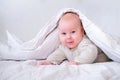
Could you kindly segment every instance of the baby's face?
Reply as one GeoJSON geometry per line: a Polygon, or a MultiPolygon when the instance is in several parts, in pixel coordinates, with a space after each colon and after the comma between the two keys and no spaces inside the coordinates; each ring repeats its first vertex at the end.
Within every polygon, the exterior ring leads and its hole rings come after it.
{"type": "Polygon", "coordinates": [[[59,36],[60,40],[63,45],[68,47],[69,48],[73,48],[77,47],[80,42],[81,42],[82,38],[83,38],[84,32],[83,28],[81,24],[78,16],[74,14],[69,13],[65,15],[64,15],[59,22],[59,27],[58,25],[59,31],[59,36]]]}

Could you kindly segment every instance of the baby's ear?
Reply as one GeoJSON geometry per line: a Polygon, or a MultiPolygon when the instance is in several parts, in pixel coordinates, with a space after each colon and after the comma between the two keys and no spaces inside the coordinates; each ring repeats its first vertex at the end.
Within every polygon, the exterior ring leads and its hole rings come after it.
{"type": "Polygon", "coordinates": [[[86,33],[83,27],[81,30],[82,34],[83,37],[86,33]]]}

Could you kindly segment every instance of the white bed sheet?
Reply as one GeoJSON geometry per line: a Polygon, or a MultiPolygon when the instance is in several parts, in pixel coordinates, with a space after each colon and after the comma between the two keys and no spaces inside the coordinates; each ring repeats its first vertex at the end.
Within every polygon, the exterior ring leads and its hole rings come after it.
{"type": "Polygon", "coordinates": [[[0,61],[0,80],[120,80],[120,63],[114,62],[109,62],[99,63],[89,64],[77,65],[79,66],[75,65],[46,65],[46,66],[44,65],[38,66],[31,64],[32,63],[30,62],[35,63],[38,61],[28,60],[30,61],[26,60],[28,61],[0,61]]]}

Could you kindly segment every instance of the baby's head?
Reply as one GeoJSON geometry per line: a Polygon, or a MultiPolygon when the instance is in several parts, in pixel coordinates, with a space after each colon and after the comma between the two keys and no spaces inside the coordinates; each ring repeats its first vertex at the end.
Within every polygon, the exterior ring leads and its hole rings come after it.
{"type": "Polygon", "coordinates": [[[81,20],[80,21],[79,15],[75,14],[77,13],[71,12],[66,12],[68,13],[64,13],[58,22],[59,33],[59,37],[61,42],[64,46],[68,46],[67,47],[72,49],[73,48],[77,47],[78,45],[81,41],[84,35],[84,31],[81,20]]]}

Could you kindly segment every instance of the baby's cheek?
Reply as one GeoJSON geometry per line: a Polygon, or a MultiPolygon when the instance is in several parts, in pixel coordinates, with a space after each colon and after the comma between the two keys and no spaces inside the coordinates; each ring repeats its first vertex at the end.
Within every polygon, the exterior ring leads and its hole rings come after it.
{"type": "Polygon", "coordinates": [[[66,46],[66,41],[64,40],[60,43],[62,43],[62,45],[66,46]]]}
{"type": "Polygon", "coordinates": [[[61,42],[64,46],[66,44],[65,40],[62,40],[61,42]]]}
{"type": "Polygon", "coordinates": [[[63,44],[64,43],[64,39],[62,38],[60,38],[60,42],[63,44]]]}

